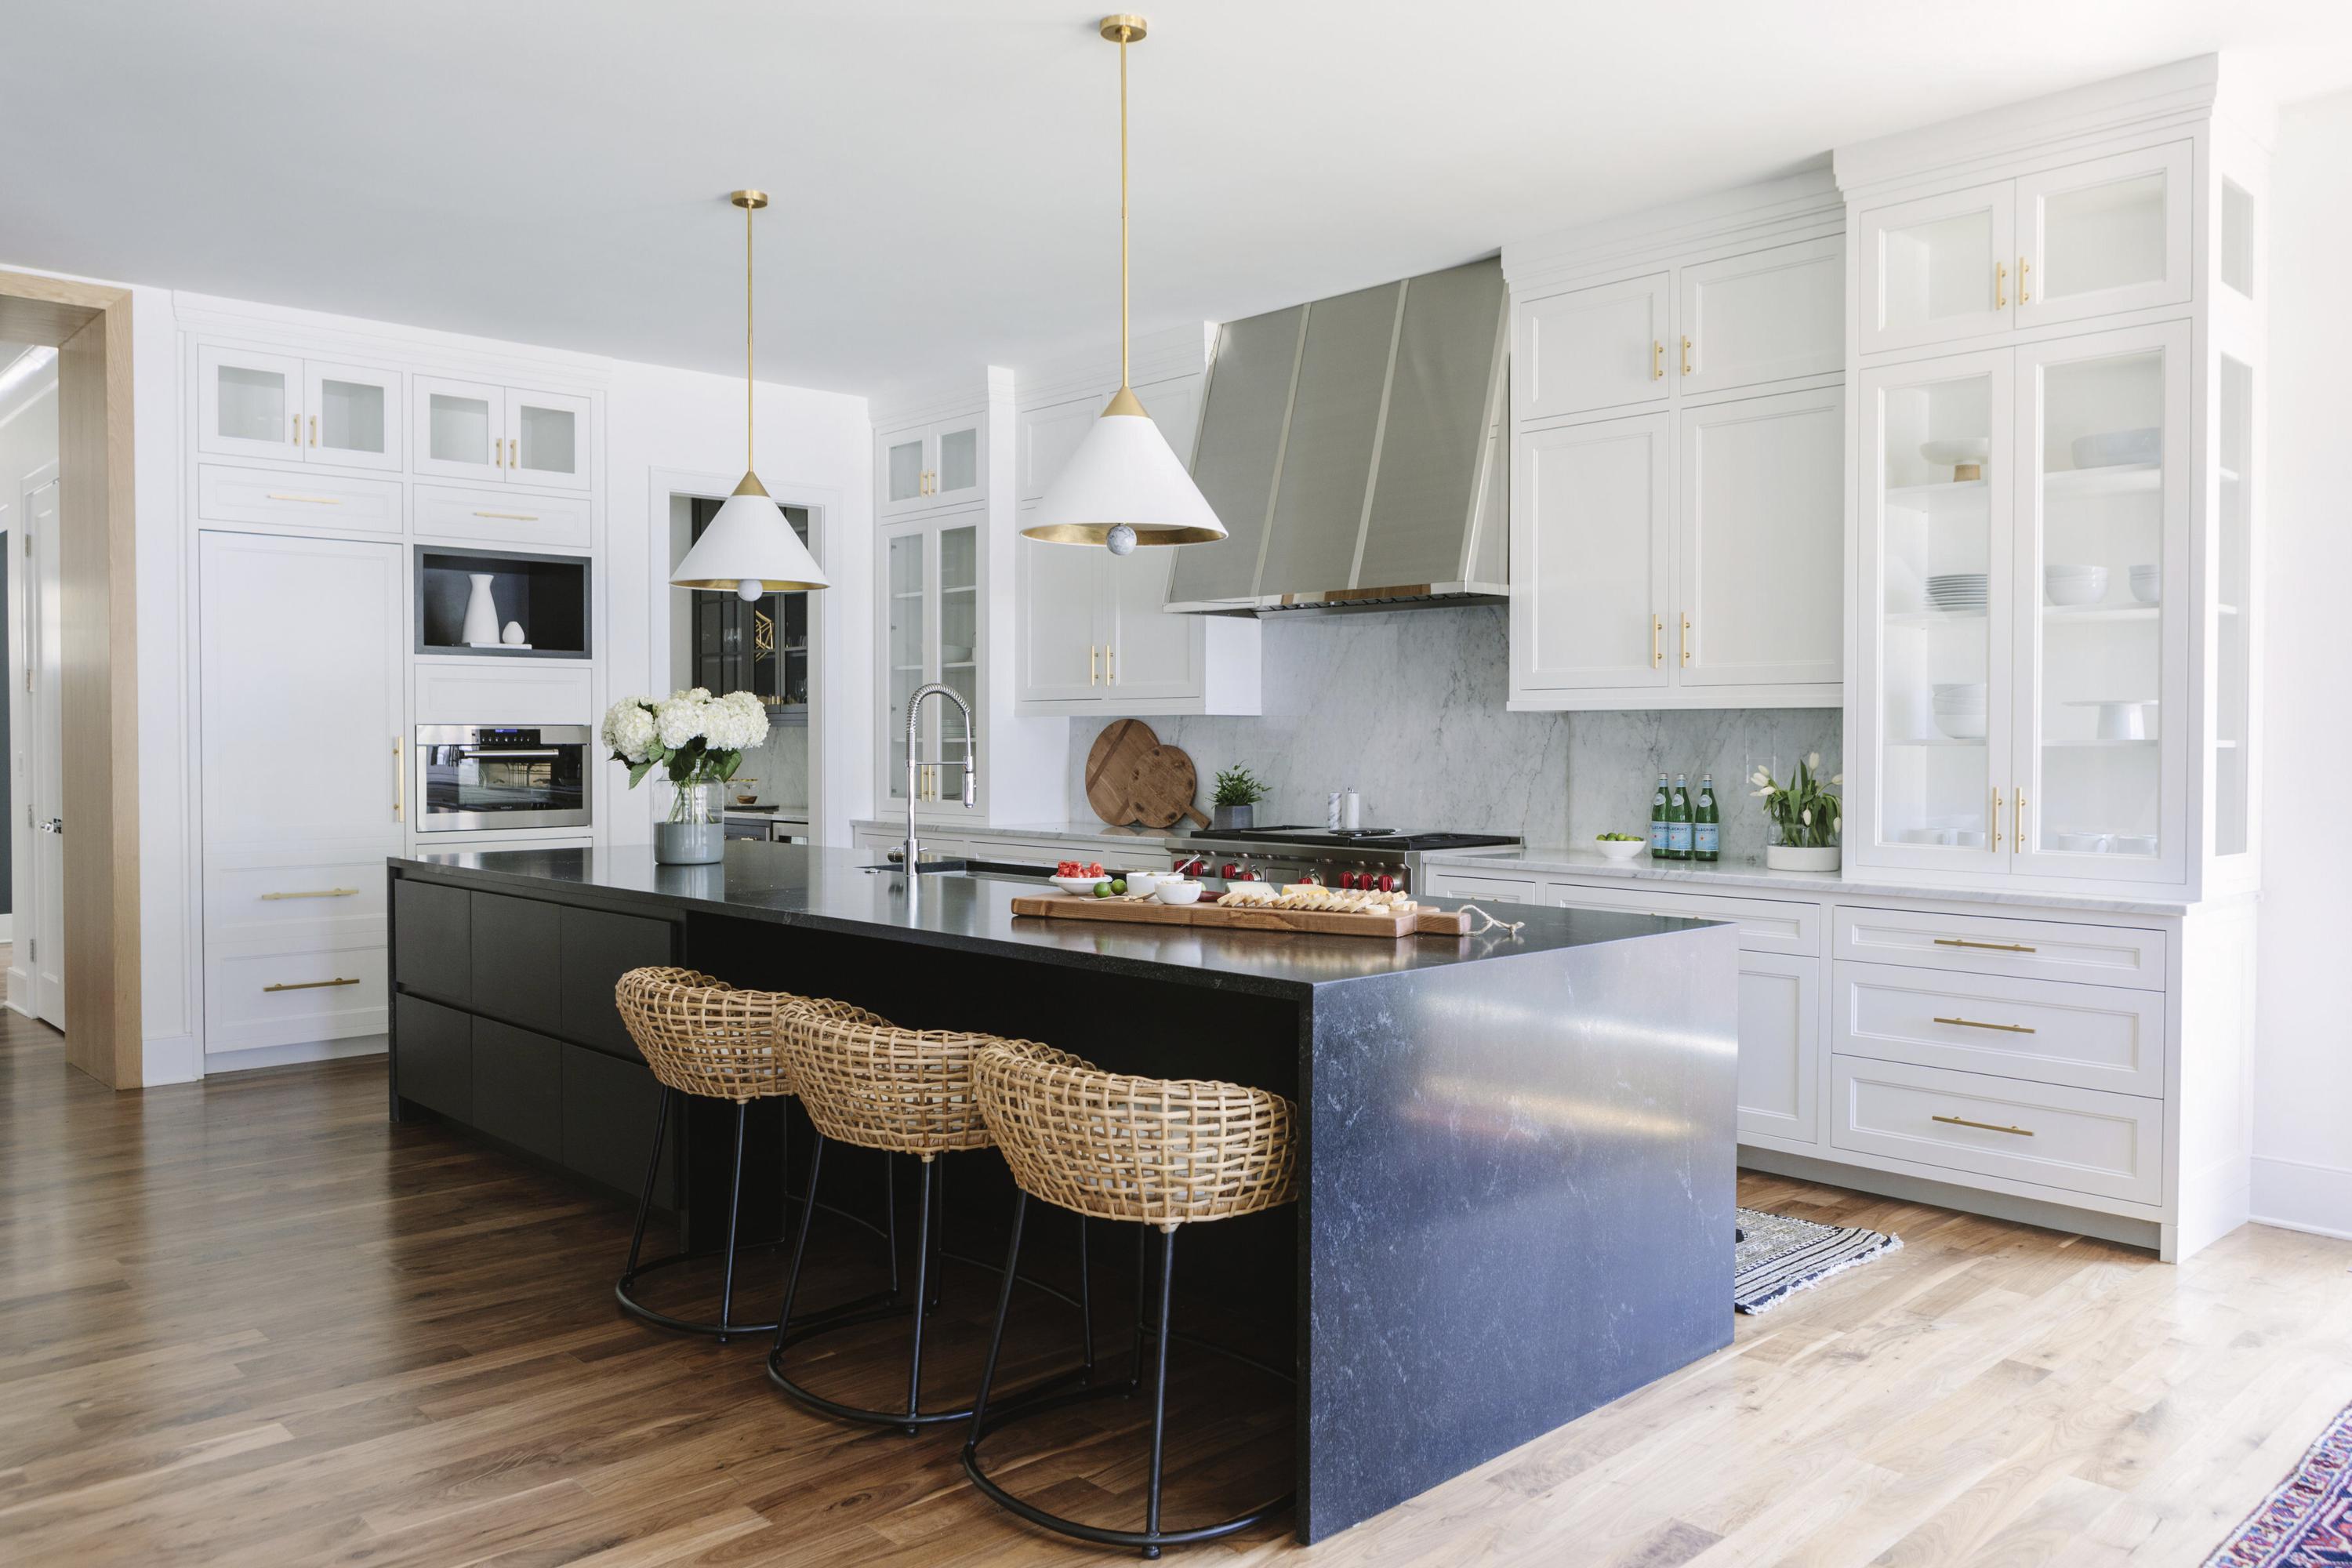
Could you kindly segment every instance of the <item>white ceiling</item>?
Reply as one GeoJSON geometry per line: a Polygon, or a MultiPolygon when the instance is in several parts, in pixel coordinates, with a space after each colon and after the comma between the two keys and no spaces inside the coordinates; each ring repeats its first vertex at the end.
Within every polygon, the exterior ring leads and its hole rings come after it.
{"type": "MultiPolygon", "coordinates": [[[[0,260],[728,372],[740,363],[740,220],[724,193],[753,183],[778,198],[760,221],[763,377],[856,392],[987,362],[1016,364],[1108,340],[1116,321],[1115,56],[1080,0],[811,4],[796,0],[404,0],[391,5],[220,0],[88,5],[0,0],[9,90],[0,96],[0,260]]],[[[2288,100],[2352,84],[2352,6],[2338,0],[1816,0],[1598,4],[1589,0],[1169,1],[1133,58],[1137,328],[1224,319],[1483,255],[1507,239],[1794,169],[1835,144],[2217,48],[2245,49],[2288,100]]]]}

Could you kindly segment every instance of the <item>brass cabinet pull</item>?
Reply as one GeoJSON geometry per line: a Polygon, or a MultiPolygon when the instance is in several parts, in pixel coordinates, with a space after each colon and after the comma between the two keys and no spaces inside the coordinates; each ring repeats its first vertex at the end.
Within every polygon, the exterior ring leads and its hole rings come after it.
{"type": "Polygon", "coordinates": [[[330,505],[342,504],[340,498],[286,492],[265,492],[266,499],[275,501],[330,505]]]}
{"type": "Polygon", "coordinates": [[[1931,1116],[1931,1121],[1940,1123],[1974,1128],[2021,1136],[2034,1136],[2032,1131],[2011,1125],[2007,1126],[1979,1121],[1964,1118],[1937,1114],[1931,1116]]]}
{"type": "Polygon", "coordinates": [[[510,437],[507,441],[508,452],[508,468],[520,468],[519,451],[519,439],[510,437]]]}
{"type": "Polygon", "coordinates": [[[268,892],[258,896],[264,901],[346,897],[358,895],[359,889],[336,887],[324,889],[268,892]]]}
{"type": "Polygon", "coordinates": [[[262,986],[263,993],[275,993],[316,988],[328,988],[355,985],[362,983],[358,977],[349,977],[299,983],[275,983],[262,986]]]}
{"type": "Polygon", "coordinates": [[[491,451],[494,466],[504,467],[504,443],[502,438],[493,437],[491,444],[491,451]]]}
{"type": "Polygon", "coordinates": [[[1687,377],[1693,374],[1690,357],[1693,342],[1687,335],[1681,338],[1681,375],[1687,377]]]}
{"type": "Polygon", "coordinates": [[[318,416],[314,415],[310,416],[310,445],[315,448],[319,444],[318,416]]]}
{"type": "Polygon", "coordinates": [[[302,416],[299,412],[291,415],[292,431],[291,442],[299,448],[302,444],[302,416]]]}
{"type": "Polygon", "coordinates": [[[403,819],[404,805],[404,774],[402,762],[403,745],[400,737],[394,737],[392,743],[392,755],[394,763],[394,795],[392,813],[395,822],[403,819]]]}
{"type": "Polygon", "coordinates": [[[1691,664],[1691,635],[1693,624],[1687,615],[1682,616],[1682,630],[1680,648],[1680,664],[1686,668],[1691,664]]]}
{"type": "Polygon", "coordinates": [[[540,520],[537,514],[526,514],[516,512],[484,510],[476,510],[471,514],[478,519],[535,521],[540,520]]]}
{"type": "Polygon", "coordinates": [[[2027,805],[2026,793],[2020,787],[2015,792],[2015,803],[2012,814],[2012,853],[2021,853],[2024,851],[2027,830],[2025,819],[2027,805]]]}
{"type": "Polygon", "coordinates": [[[2021,306],[2031,301],[2031,296],[2028,285],[2028,278],[2030,271],[2030,262],[2021,256],[2018,272],[2018,299],[2021,306]]]}
{"type": "Polygon", "coordinates": [[[1653,615],[1653,668],[1662,668],[1663,658],[1662,642],[1663,627],[1662,617],[1653,615]]]}
{"type": "Polygon", "coordinates": [[[1996,299],[1995,305],[1997,310],[2006,309],[2008,305],[2006,295],[2007,270],[2005,263],[1997,263],[1996,273],[1996,299]]]}
{"type": "Polygon", "coordinates": [[[1977,1021],[1957,1016],[1935,1016],[1933,1021],[1938,1024],[2028,1035],[2035,1034],[2039,1031],[2032,1026],[1977,1021]]]}
{"type": "Polygon", "coordinates": [[[1944,945],[1962,948],[2028,953],[2037,952],[2035,948],[2030,945],[2003,942],[1993,942],[1955,938],[1937,938],[1932,940],[1935,945],[1944,945]]]}
{"type": "Polygon", "coordinates": [[[1663,341],[1654,339],[1653,353],[1653,380],[1660,380],[1664,378],[1663,358],[1664,351],[1663,341]]]}
{"type": "Polygon", "coordinates": [[[1106,685],[1117,685],[1115,647],[1111,645],[1105,645],[1106,685]]]}
{"type": "Polygon", "coordinates": [[[1089,645],[1089,685],[1091,689],[1097,684],[1097,662],[1100,650],[1098,645],[1089,645]]]}
{"type": "Polygon", "coordinates": [[[2002,837],[2000,825],[2003,798],[2001,790],[1996,785],[1991,788],[1991,828],[1990,843],[1991,848],[1997,851],[2000,845],[2002,837]]]}

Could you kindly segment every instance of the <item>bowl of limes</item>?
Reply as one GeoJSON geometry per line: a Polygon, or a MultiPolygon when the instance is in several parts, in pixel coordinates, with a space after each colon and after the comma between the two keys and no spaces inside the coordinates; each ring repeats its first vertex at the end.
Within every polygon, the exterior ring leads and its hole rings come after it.
{"type": "Polygon", "coordinates": [[[1605,857],[1614,861],[1628,861],[1643,851],[1649,842],[1644,837],[1622,833],[1606,832],[1595,836],[1595,848],[1605,857]]]}

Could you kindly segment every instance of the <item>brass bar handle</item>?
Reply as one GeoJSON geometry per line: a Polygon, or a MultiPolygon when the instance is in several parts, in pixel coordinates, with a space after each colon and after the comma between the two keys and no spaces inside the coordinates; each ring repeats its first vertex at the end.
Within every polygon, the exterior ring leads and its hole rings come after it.
{"type": "Polygon", "coordinates": [[[1105,650],[1106,678],[1105,685],[1117,685],[1115,647],[1111,645],[1104,645],[1105,650]]]}
{"type": "Polygon", "coordinates": [[[403,742],[396,735],[392,741],[392,755],[394,763],[394,799],[393,805],[393,816],[395,821],[403,820],[404,808],[404,771],[403,765],[403,742]]]}
{"type": "Polygon", "coordinates": [[[1996,310],[2008,309],[2006,294],[2007,270],[2005,263],[1997,263],[1996,273],[1996,310]]]}
{"type": "Polygon", "coordinates": [[[2030,1137],[2035,1135],[2032,1131],[2012,1125],[2000,1125],[1958,1117],[1937,1114],[1931,1116],[1931,1121],[1940,1123],[1974,1128],[2015,1135],[2030,1137]]]}
{"type": "Polygon", "coordinates": [[[1100,650],[1098,645],[1089,644],[1089,683],[1090,689],[1097,685],[1097,668],[1100,650]]]}
{"type": "Polygon", "coordinates": [[[478,519],[532,521],[540,521],[538,514],[526,514],[515,512],[483,510],[476,510],[471,514],[478,519]]]}
{"type": "Polygon", "coordinates": [[[2026,839],[2026,818],[2027,798],[2025,793],[2021,786],[2015,793],[2015,803],[2012,814],[2012,852],[2023,852],[2026,839]]]}
{"type": "Polygon", "coordinates": [[[1662,637],[1663,633],[1663,618],[1654,614],[1653,620],[1653,668],[1662,668],[1663,660],[1662,637]]]}
{"type": "Polygon", "coordinates": [[[1680,370],[1683,376],[1687,377],[1694,374],[1690,357],[1694,341],[1687,336],[1681,338],[1681,362],[1680,370]]]}
{"type": "Polygon", "coordinates": [[[2030,271],[2030,262],[2021,256],[2018,272],[2018,299],[2021,306],[2030,302],[2031,297],[2028,282],[2030,271]]]}
{"type": "Polygon", "coordinates": [[[1991,787],[1991,817],[1990,847],[1997,851],[2000,846],[2002,838],[2000,824],[2002,808],[2004,804],[2002,791],[1996,785],[1991,787]]]}
{"type": "Polygon", "coordinates": [[[1686,614],[1682,616],[1682,624],[1680,646],[1680,663],[1685,668],[1688,668],[1691,662],[1691,635],[1693,628],[1693,624],[1686,614]]]}
{"type": "Polygon", "coordinates": [[[1662,340],[1654,340],[1652,380],[1663,380],[1664,375],[1663,365],[1663,360],[1664,346],[1662,340]]]}
{"type": "Polygon", "coordinates": [[[266,499],[275,501],[330,505],[341,505],[341,498],[319,496],[289,492],[265,492],[266,499]]]}
{"type": "Polygon", "coordinates": [[[325,889],[266,892],[258,897],[263,901],[349,897],[357,895],[360,889],[337,887],[325,889]]]}
{"type": "Polygon", "coordinates": [[[1985,942],[1968,939],[1940,937],[1933,939],[1933,944],[1971,949],[2027,953],[2037,952],[2034,946],[2015,943],[1985,942]]]}
{"type": "Polygon", "coordinates": [[[355,985],[362,983],[358,977],[345,977],[317,981],[294,983],[274,983],[261,987],[264,994],[317,988],[328,988],[355,985]]]}
{"type": "Polygon", "coordinates": [[[315,448],[319,444],[318,416],[314,415],[310,416],[310,446],[315,448]]]}
{"type": "Polygon", "coordinates": [[[491,449],[494,466],[504,468],[504,440],[499,437],[492,437],[491,449]]]}
{"type": "Polygon", "coordinates": [[[519,439],[510,437],[507,441],[508,450],[508,467],[511,469],[520,468],[519,449],[519,439]]]}
{"type": "Polygon", "coordinates": [[[1957,1016],[1934,1016],[1933,1021],[1938,1024],[2018,1034],[2032,1035],[2039,1032],[2032,1026],[1977,1021],[1957,1016]]]}
{"type": "Polygon", "coordinates": [[[302,444],[302,416],[298,412],[291,415],[292,433],[291,442],[299,448],[302,444]]]}

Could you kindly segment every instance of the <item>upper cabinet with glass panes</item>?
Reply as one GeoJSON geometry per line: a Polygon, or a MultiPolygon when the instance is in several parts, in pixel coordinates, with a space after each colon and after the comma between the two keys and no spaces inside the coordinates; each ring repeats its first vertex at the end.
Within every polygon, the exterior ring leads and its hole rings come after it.
{"type": "Polygon", "coordinates": [[[208,453],[398,471],[403,466],[403,374],[397,371],[205,344],[198,349],[199,450],[208,453]]]}
{"type": "Polygon", "coordinates": [[[880,433],[877,438],[877,511],[886,518],[981,501],[986,495],[986,420],[983,413],[912,425],[880,433]]]}
{"type": "Polygon", "coordinates": [[[417,448],[413,468],[421,475],[559,489],[589,489],[593,485],[589,398],[418,374],[413,379],[417,448]]]}

